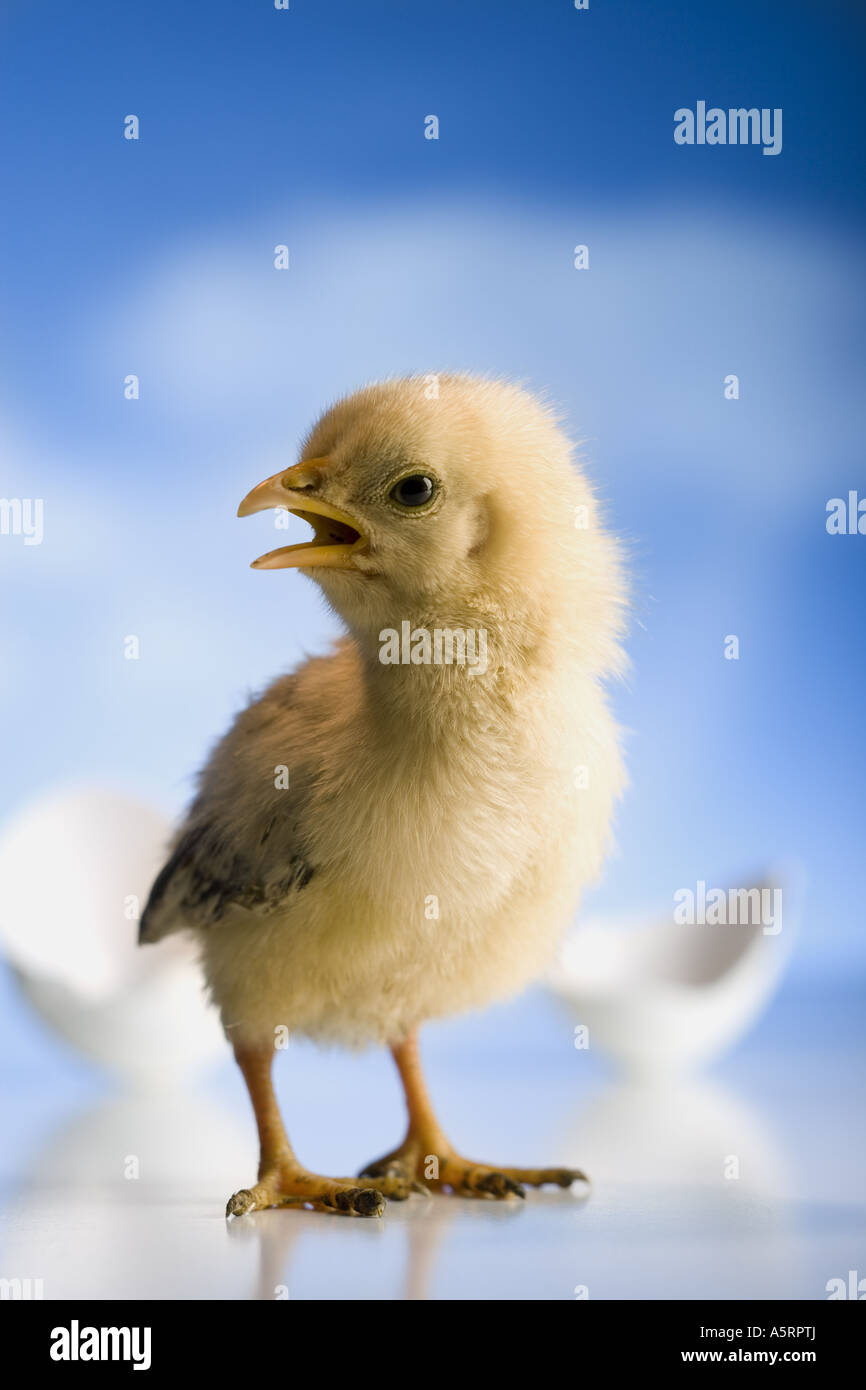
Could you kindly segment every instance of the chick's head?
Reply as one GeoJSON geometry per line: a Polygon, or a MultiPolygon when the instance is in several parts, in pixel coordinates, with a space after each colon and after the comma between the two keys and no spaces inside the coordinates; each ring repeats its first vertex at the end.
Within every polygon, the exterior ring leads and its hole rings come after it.
{"type": "Polygon", "coordinates": [[[598,552],[605,539],[595,523],[595,504],[587,483],[572,464],[570,446],[550,412],[529,393],[511,384],[466,376],[441,375],[392,380],[367,387],[343,399],[322,415],[303,444],[300,462],[272,476],[246,496],[238,512],[243,516],[270,507],[284,507],[311,523],[313,540],[272,551],[254,562],[257,569],[299,568],[320,584],[329,601],[354,631],[374,634],[383,625],[422,614],[457,620],[470,609],[491,605],[510,612],[568,601],[573,587],[607,565],[614,582],[615,557],[598,552]],[[585,512],[588,524],[579,529],[577,516],[585,512]]]}

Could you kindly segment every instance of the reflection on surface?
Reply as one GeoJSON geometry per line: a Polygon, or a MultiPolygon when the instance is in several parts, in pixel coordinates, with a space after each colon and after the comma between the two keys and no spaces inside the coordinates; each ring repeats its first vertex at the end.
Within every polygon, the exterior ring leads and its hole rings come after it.
{"type": "Polygon", "coordinates": [[[567,1147],[579,1148],[590,1173],[604,1174],[604,1182],[656,1181],[666,1185],[717,1187],[724,1179],[733,1191],[782,1200],[788,1189],[784,1161],[765,1123],[757,1112],[729,1090],[715,1083],[691,1079],[662,1080],[651,1084],[617,1081],[604,1086],[586,1107],[577,1112],[564,1137],[567,1147]]]}
{"type": "Polygon", "coordinates": [[[646,1084],[619,1082],[610,1084],[566,1124],[560,1143],[569,1162],[579,1155],[594,1180],[594,1196],[606,1207],[613,1194],[628,1186],[633,1202],[629,1230],[629,1250],[658,1243],[658,1261],[644,1264],[648,1285],[636,1297],[706,1297],[712,1289],[721,1297],[777,1297],[796,1275],[799,1255],[793,1224],[791,1185],[786,1162],[764,1118],[741,1098],[715,1083],[675,1080],[646,1084]],[[746,1275],[751,1291],[745,1296],[738,1282],[746,1275]]]}
{"type": "Polygon", "coordinates": [[[227,1195],[254,1163],[248,1118],[216,1103],[175,1094],[125,1097],[105,1102],[58,1128],[34,1155],[19,1154],[17,1182],[4,1205],[0,1276],[42,1278],[46,1298],[403,1299],[571,1299],[583,1284],[591,1297],[821,1297],[825,1280],[854,1257],[861,1215],[821,1208],[816,1222],[793,1193],[792,1178],[767,1121],[739,1097],[714,1085],[690,1083],[666,1087],[604,1085],[579,1107],[564,1104],[564,1087],[555,1088],[552,1131],[532,1145],[588,1169],[595,1183],[588,1200],[556,1191],[530,1194],[525,1203],[472,1202],[434,1197],[390,1205],[382,1222],[288,1210],[259,1213],[227,1225],[222,1214],[227,1195]]]}

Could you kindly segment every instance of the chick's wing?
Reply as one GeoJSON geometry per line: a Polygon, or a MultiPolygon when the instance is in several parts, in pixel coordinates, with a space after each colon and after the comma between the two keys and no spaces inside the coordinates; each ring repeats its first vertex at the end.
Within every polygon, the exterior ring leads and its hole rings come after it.
{"type": "Polygon", "coordinates": [[[183,928],[207,928],[221,921],[229,910],[240,909],[265,917],[306,886],[314,872],[304,841],[303,828],[311,772],[294,731],[292,714],[293,678],[284,678],[240,715],[213,753],[201,776],[201,789],[173,843],[171,854],[153,883],[140,924],[139,941],[152,942],[183,928]]]}

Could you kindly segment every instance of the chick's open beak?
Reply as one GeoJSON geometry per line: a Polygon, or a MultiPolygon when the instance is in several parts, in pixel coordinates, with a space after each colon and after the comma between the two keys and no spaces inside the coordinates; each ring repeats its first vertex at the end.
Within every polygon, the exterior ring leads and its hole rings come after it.
{"type": "Polygon", "coordinates": [[[251,490],[240,504],[237,515],[241,518],[272,507],[285,509],[307,521],[313,527],[314,538],[310,541],[273,550],[253,561],[251,567],[255,569],[275,569],[295,567],[353,567],[353,555],[366,540],[355,520],[348,514],[304,490],[317,470],[327,460],[310,460],[273,475],[251,490]]]}

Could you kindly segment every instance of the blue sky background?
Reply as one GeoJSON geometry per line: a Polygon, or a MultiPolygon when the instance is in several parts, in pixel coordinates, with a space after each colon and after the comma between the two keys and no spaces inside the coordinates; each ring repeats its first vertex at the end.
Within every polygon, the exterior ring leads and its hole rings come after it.
{"type": "Polygon", "coordinates": [[[286,14],[265,3],[7,3],[0,10],[0,147],[4,194],[0,363],[0,495],[45,498],[45,543],[0,536],[0,725],[4,733],[0,814],[70,781],[109,784],[176,813],[189,795],[192,773],[247,693],[329,640],[337,625],[300,575],[251,573],[247,563],[269,545],[271,517],[237,523],[235,506],[250,486],[289,460],[313,417],[334,396],[382,373],[459,367],[524,378],[560,404],[631,554],[635,597],[631,678],[614,696],[629,737],[631,788],[618,820],[618,850],[590,906],[606,913],[667,906],[681,885],[754,881],[765,865],[785,860],[803,870],[803,927],[792,970],[800,979],[860,977],[866,965],[863,729],[865,537],[827,536],[826,500],[866,486],[864,462],[863,11],[842,3],[602,3],[577,13],[570,3],[329,3],[295,0],[286,14]],[[753,147],[681,148],[673,142],[673,111],[697,102],[784,108],[784,151],[773,159],[753,147]],[[125,634],[140,635],[142,660],[123,661],[125,634]],[[292,270],[273,270],[273,246],[290,246],[292,270]],[[573,270],[574,244],[590,245],[590,270],[573,270]],[[121,138],[128,112],[142,121],[138,143],[121,138]],[[740,661],[723,660],[725,634],[740,636],[740,661]],[[124,400],[123,378],[140,375],[141,400],[124,400]],[[741,400],[723,399],[727,373],[740,375],[741,400]],[[429,112],[441,119],[439,142],[422,138],[429,112]]]}

